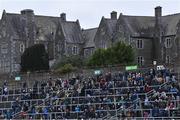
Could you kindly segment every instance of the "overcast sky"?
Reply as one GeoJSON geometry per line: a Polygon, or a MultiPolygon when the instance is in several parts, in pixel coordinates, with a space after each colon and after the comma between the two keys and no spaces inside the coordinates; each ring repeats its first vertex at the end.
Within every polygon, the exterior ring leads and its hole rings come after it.
{"type": "Polygon", "coordinates": [[[2,14],[3,9],[10,13],[19,13],[23,9],[33,9],[36,15],[56,16],[60,16],[60,13],[65,12],[67,17],[67,20],[74,21],[77,19],[79,19],[82,28],[88,28],[97,27],[102,17],[103,16],[107,18],[111,17],[110,16],[110,12],[113,11],[118,11],[118,17],[120,13],[122,13],[128,15],[150,16],[154,16],[154,8],[157,6],[162,6],[162,11],[163,15],[178,13],[180,13],[180,0],[0,0],[0,19],[2,14]]]}

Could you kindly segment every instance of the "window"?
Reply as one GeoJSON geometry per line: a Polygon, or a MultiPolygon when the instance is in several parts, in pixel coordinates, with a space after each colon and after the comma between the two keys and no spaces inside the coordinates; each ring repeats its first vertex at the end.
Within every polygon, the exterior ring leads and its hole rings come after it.
{"type": "Polygon", "coordinates": [[[167,55],[166,58],[166,64],[170,64],[170,56],[167,55]]]}
{"type": "Polygon", "coordinates": [[[1,53],[3,54],[7,54],[8,52],[8,44],[4,43],[6,44],[2,44],[1,47],[1,53]]]}
{"type": "Polygon", "coordinates": [[[60,46],[61,45],[57,44],[57,52],[60,52],[60,46]]]}
{"type": "Polygon", "coordinates": [[[6,68],[8,68],[10,66],[10,62],[9,61],[5,61],[4,66],[6,68]]]}
{"type": "Polygon", "coordinates": [[[25,47],[23,43],[21,43],[20,46],[20,52],[23,53],[25,49],[25,47]]]}
{"type": "Polygon", "coordinates": [[[103,49],[107,49],[106,43],[104,42],[102,42],[102,47],[103,49]]]}
{"type": "Polygon", "coordinates": [[[72,49],[72,54],[77,55],[78,54],[78,50],[77,46],[73,46],[72,49]]]}
{"type": "Polygon", "coordinates": [[[86,58],[89,54],[89,49],[85,49],[84,51],[84,55],[86,58]]]}
{"type": "Polygon", "coordinates": [[[10,67],[10,62],[6,61],[5,61],[4,65],[4,69],[6,72],[9,71],[10,67]]]}
{"type": "Polygon", "coordinates": [[[144,58],[142,56],[138,56],[137,61],[139,66],[145,65],[144,64],[144,58]]]}
{"type": "Polygon", "coordinates": [[[90,55],[92,55],[94,53],[94,49],[92,48],[90,51],[90,55]]]}
{"type": "Polygon", "coordinates": [[[105,32],[103,28],[101,28],[100,31],[101,31],[101,35],[105,35],[105,32]]]}
{"type": "Polygon", "coordinates": [[[166,38],[165,41],[165,46],[166,48],[170,48],[171,46],[171,39],[170,38],[166,38]]]}
{"type": "Polygon", "coordinates": [[[138,49],[143,49],[143,40],[139,39],[138,41],[137,39],[137,44],[136,44],[138,49]]]}

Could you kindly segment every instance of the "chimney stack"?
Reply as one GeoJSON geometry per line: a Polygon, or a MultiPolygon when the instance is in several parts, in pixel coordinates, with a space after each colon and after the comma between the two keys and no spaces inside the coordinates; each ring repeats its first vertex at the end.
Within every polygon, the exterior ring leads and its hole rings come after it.
{"type": "Polygon", "coordinates": [[[111,19],[112,19],[116,20],[117,18],[117,12],[116,11],[112,11],[111,14],[111,19]]]}
{"type": "Polygon", "coordinates": [[[157,6],[155,9],[155,14],[156,24],[160,25],[161,23],[162,11],[162,7],[161,6],[157,6]]]}
{"type": "Polygon", "coordinates": [[[21,11],[21,15],[25,15],[29,16],[34,15],[34,11],[31,9],[25,9],[21,11]]]}
{"type": "Polygon", "coordinates": [[[65,13],[61,13],[60,16],[62,21],[66,21],[66,14],[65,13]]]}

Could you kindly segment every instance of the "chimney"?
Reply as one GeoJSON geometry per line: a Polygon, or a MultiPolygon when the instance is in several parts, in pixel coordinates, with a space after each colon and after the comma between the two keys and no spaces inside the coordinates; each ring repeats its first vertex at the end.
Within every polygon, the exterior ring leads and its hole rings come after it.
{"type": "Polygon", "coordinates": [[[25,15],[29,16],[34,15],[34,11],[31,9],[25,9],[21,11],[21,15],[25,15]]]}
{"type": "Polygon", "coordinates": [[[25,9],[21,11],[21,16],[23,17],[22,22],[24,28],[28,30],[24,32],[26,33],[24,35],[23,33],[23,38],[26,39],[26,47],[30,47],[30,46],[34,45],[34,43],[36,36],[36,29],[35,24],[34,11],[31,9],[25,9]]]}
{"type": "Polygon", "coordinates": [[[155,9],[155,14],[156,24],[161,24],[162,11],[162,7],[161,6],[157,6],[155,9]]]}
{"type": "Polygon", "coordinates": [[[111,14],[111,19],[112,19],[116,20],[117,18],[117,12],[116,11],[112,11],[111,14]]]}
{"type": "Polygon", "coordinates": [[[60,16],[62,21],[66,21],[66,14],[65,13],[61,13],[60,16]]]}

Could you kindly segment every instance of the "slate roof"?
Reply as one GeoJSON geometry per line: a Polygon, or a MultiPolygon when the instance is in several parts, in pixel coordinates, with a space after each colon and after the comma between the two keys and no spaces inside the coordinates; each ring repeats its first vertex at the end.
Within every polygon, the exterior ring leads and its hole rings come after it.
{"type": "Polygon", "coordinates": [[[84,43],[84,42],[81,30],[79,24],[77,22],[65,21],[61,21],[61,24],[64,35],[67,43],[82,43],[80,44],[84,43]]]}
{"type": "Polygon", "coordinates": [[[176,14],[175,14],[164,16],[162,18],[162,24],[165,28],[166,30],[165,35],[172,35],[176,34],[177,28],[176,27],[178,23],[180,20],[180,13],[176,14]]]}
{"type": "MultiPolygon", "coordinates": [[[[61,17],[57,17],[41,16],[35,15],[35,23],[37,30],[41,30],[41,34],[42,33],[41,35],[46,35],[51,33],[54,32],[54,34],[58,26],[58,22],[60,18],[61,17]]],[[[21,27],[23,23],[22,24],[21,18],[21,14],[7,13],[6,14],[6,15],[9,21],[12,26],[13,30],[16,34],[16,35],[20,36],[22,31],[22,27],[21,27]]]]}
{"type": "Polygon", "coordinates": [[[6,13],[7,20],[9,21],[11,28],[15,36],[15,38],[19,38],[19,37],[21,34],[21,28],[20,15],[18,14],[6,13]]]}
{"type": "Polygon", "coordinates": [[[154,28],[155,22],[155,17],[145,16],[133,16],[123,15],[123,18],[125,22],[128,27],[128,28],[132,35],[133,34],[138,34],[142,32],[146,32],[145,31],[150,33],[153,34],[152,28],[154,28]]]}
{"type": "MultiPolygon", "coordinates": [[[[131,33],[134,34],[143,32],[147,32],[152,35],[153,35],[153,31],[155,24],[155,17],[147,16],[133,16],[123,15],[123,18],[131,33]]],[[[177,30],[176,25],[177,27],[177,25],[180,20],[180,12],[179,14],[175,14],[171,15],[162,16],[162,25],[164,28],[166,32],[165,31],[165,35],[175,35],[177,30]]]]}
{"type": "Polygon", "coordinates": [[[83,35],[85,40],[85,44],[84,48],[94,47],[95,46],[94,41],[95,36],[98,28],[92,28],[90,29],[82,30],[83,35]]]}
{"type": "MultiPolygon", "coordinates": [[[[62,21],[60,22],[60,17],[56,17],[44,16],[35,15],[35,22],[37,29],[41,29],[42,34],[45,35],[56,31],[58,26],[58,22],[62,23],[61,24],[62,28],[65,38],[68,43],[84,43],[84,42],[80,26],[77,22],[67,21],[62,21]]],[[[124,17],[122,17],[129,30],[131,34],[137,34],[146,32],[147,33],[151,35],[153,35],[155,22],[155,17],[153,16],[137,16],[121,15],[124,17]]],[[[172,35],[176,34],[177,27],[176,29],[176,27],[180,19],[180,13],[178,14],[177,14],[162,16],[162,25],[164,26],[165,30],[165,35],[172,35]]],[[[7,13],[6,14],[13,31],[17,39],[19,35],[20,36],[22,31],[21,14],[7,13]]],[[[94,46],[93,40],[96,32],[98,28],[96,28],[92,29],[84,30],[83,34],[85,35],[87,39],[86,38],[87,43],[85,43],[85,47],[92,46],[94,46]]],[[[112,35],[116,30],[117,20],[113,19],[109,19],[105,18],[105,21],[107,25],[110,34],[112,35]]]]}
{"type": "MultiPolygon", "coordinates": [[[[57,17],[45,16],[36,15],[34,16],[36,28],[39,33],[39,39],[44,39],[45,36],[49,34],[56,33],[57,28],[59,24],[58,23],[60,22],[66,41],[66,42],[71,43],[84,43],[83,37],[82,36],[81,29],[78,23],[73,21],[61,21],[60,17],[57,17]]],[[[22,31],[22,29],[21,14],[7,13],[8,20],[9,20],[13,27],[13,31],[15,32],[17,36],[20,36],[22,31]]]]}
{"type": "Polygon", "coordinates": [[[35,23],[38,31],[39,30],[40,30],[40,34],[42,35],[46,35],[54,33],[56,33],[57,27],[58,27],[58,23],[60,19],[60,17],[56,17],[44,16],[35,15],[35,23]]]}
{"type": "Polygon", "coordinates": [[[115,32],[116,28],[116,26],[117,20],[115,19],[109,19],[105,18],[105,21],[107,25],[109,31],[111,35],[115,32]]]}

